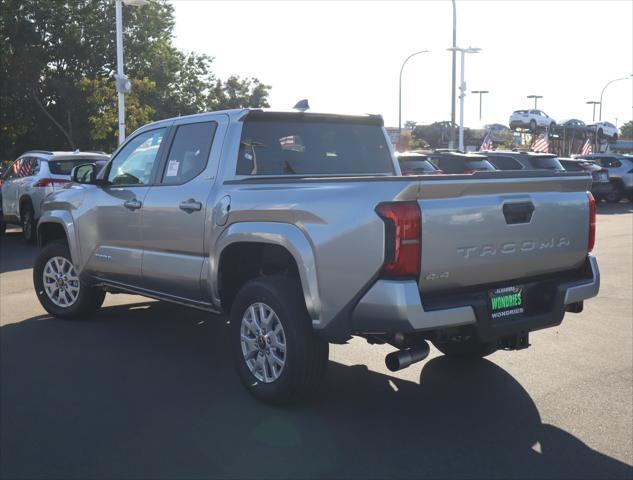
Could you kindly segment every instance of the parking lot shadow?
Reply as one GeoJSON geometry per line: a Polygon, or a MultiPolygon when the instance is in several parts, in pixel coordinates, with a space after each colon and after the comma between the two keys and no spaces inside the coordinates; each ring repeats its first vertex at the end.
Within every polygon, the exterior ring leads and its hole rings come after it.
{"type": "Polygon", "coordinates": [[[26,244],[23,236],[21,230],[10,229],[5,234],[0,236],[0,273],[4,273],[28,268],[32,268],[38,250],[37,247],[26,244]]]}
{"type": "Polygon", "coordinates": [[[466,364],[438,356],[423,366],[419,384],[376,373],[360,365],[348,366],[330,361],[327,382],[319,399],[310,405],[284,409],[262,405],[251,398],[239,384],[228,355],[226,320],[156,301],[104,308],[93,321],[66,321],[39,317],[0,328],[0,477],[5,478],[415,478],[427,477],[510,478],[632,478],[632,467],[595,451],[564,430],[543,423],[530,394],[507,372],[486,359],[466,364]]]}
{"type": "Polygon", "coordinates": [[[633,202],[627,201],[623,201],[619,203],[613,203],[601,202],[597,204],[597,214],[602,214],[609,215],[620,214],[633,213],[633,202]]]}

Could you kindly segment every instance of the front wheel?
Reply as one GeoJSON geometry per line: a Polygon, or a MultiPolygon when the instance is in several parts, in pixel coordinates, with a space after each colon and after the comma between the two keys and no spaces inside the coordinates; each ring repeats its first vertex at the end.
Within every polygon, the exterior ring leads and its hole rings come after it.
{"type": "Polygon", "coordinates": [[[253,396],[261,401],[278,404],[292,403],[311,399],[316,393],[324,377],[328,361],[329,345],[314,333],[303,299],[299,280],[280,276],[259,277],[245,284],[237,295],[231,309],[231,346],[237,371],[245,387],[253,396]]]}
{"type": "Polygon", "coordinates": [[[64,318],[77,318],[90,316],[100,308],[105,298],[105,292],[82,282],[72,262],[68,246],[62,242],[52,242],[45,246],[36,258],[33,270],[33,280],[38,299],[46,311],[55,317],[64,318]]]}
{"type": "Polygon", "coordinates": [[[490,355],[498,350],[498,346],[496,342],[484,342],[475,337],[469,337],[465,339],[453,339],[446,341],[433,341],[433,345],[446,356],[468,359],[481,358],[490,355]]]}

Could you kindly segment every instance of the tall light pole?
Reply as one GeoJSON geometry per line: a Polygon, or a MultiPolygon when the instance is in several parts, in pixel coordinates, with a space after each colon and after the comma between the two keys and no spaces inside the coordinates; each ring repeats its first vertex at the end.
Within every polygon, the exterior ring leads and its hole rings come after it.
{"type": "Polygon", "coordinates": [[[544,97],[540,95],[528,95],[527,98],[530,99],[534,98],[534,109],[537,109],[537,105],[538,99],[543,98],[544,97]]]}
{"type": "Polygon", "coordinates": [[[463,48],[456,47],[447,49],[454,52],[458,50],[461,54],[461,69],[460,76],[461,74],[460,89],[460,115],[459,138],[459,150],[464,152],[464,105],[464,101],[466,94],[466,84],[464,79],[465,75],[464,71],[465,63],[465,54],[470,53],[478,53],[482,49],[473,47],[463,48]]]}
{"type": "Polygon", "coordinates": [[[592,123],[595,122],[595,115],[596,105],[601,103],[598,101],[587,101],[586,104],[590,104],[593,105],[592,123]]]}
{"type": "Polygon", "coordinates": [[[449,142],[449,148],[452,149],[455,143],[455,108],[456,86],[456,54],[457,50],[456,35],[456,5],[455,0],[452,0],[453,19],[452,42],[452,76],[451,105],[451,124],[449,142]]]}
{"type": "Polygon", "coordinates": [[[626,80],[632,77],[633,77],[633,74],[626,77],[619,78],[609,81],[603,88],[600,97],[599,122],[600,120],[601,122],[602,115],[603,95],[606,88],[611,84],[617,81],[626,80]]]}
{"type": "Polygon", "coordinates": [[[404,67],[409,60],[413,57],[417,55],[430,52],[427,50],[423,50],[421,51],[415,52],[408,56],[403,62],[401,66],[399,77],[399,111],[398,115],[399,119],[398,130],[399,134],[398,143],[399,148],[401,144],[402,122],[402,75],[404,67]]]}
{"type": "Polygon", "coordinates": [[[479,90],[471,91],[471,93],[475,94],[479,94],[479,119],[481,122],[482,116],[482,95],[485,94],[489,93],[489,91],[479,90]]]}
{"type": "Polygon", "coordinates": [[[131,83],[124,73],[123,52],[122,12],[122,2],[129,6],[142,6],[148,4],[149,0],[115,0],[116,34],[117,66],[117,74],[115,75],[116,83],[116,87],[118,94],[118,127],[119,133],[118,140],[118,144],[121,145],[125,138],[125,94],[131,92],[131,83]]]}

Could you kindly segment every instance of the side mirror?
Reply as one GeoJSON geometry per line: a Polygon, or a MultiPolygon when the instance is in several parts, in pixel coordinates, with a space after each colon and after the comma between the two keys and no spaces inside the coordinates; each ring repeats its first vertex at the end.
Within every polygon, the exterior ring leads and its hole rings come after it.
{"type": "Polygon", "coordinates": [[[72,182],[80,184],[96,184],[96,176],[98,172],[96,164],[92,163],[87,163],[89,164],[84,164],[74,167],[71,172],[71,178],[72,182]]]}

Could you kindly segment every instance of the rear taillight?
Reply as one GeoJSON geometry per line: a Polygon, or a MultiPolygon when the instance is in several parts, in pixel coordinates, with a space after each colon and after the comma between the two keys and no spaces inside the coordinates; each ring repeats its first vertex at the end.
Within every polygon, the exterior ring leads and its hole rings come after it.
{"type": "Polygon", "coordinates": [[[36,187],[56,186],[60,186],[65,184],[70,183],[70,180],[65,179],[47,178],[42,178],[37,181],[34,185],[36,187]]]}
{"type": "Polygon", "coordinates": [[[596,230],[596,204],[595,200],[593,196],[590,192],[587,192],[588,196],[589,208],[589,223],[588,246],[588,252],[592,252],[595,244],[596,230]]]}
{"type": "Polygon", "coordinates": [[[385,223],[385,261],[382,271],[384,275],[391,277],[418,277],[420,273],[421,251],[421,214],[417,202],[391,202],[379,204],[376,208],[377,213],[385,223]]]}

